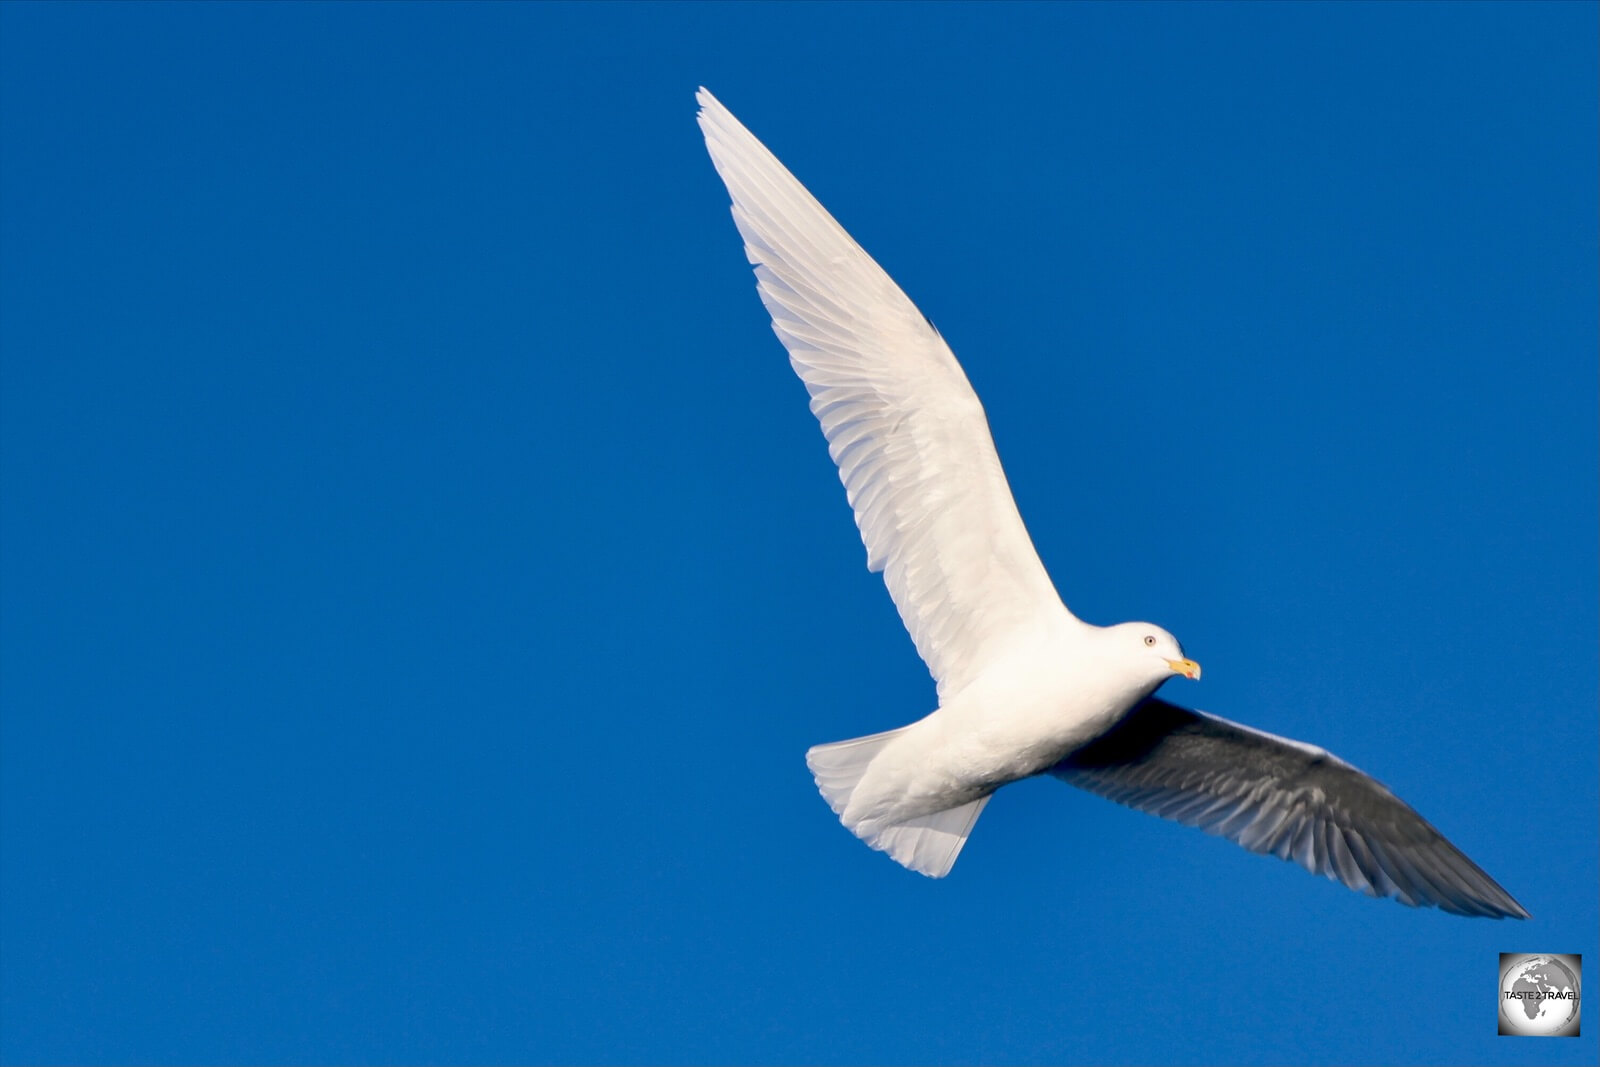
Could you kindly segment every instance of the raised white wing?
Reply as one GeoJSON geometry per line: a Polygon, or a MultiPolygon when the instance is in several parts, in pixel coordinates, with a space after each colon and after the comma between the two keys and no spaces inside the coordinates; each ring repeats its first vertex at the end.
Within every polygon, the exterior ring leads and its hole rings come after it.
{"type": "Polygon", "coordinates": [[[982,407],[950,349],[903,292],[771,153],[702,87],[698,119],[711,156],[733,199],[732,211],[774,326],[810,396],[855,515],[872,571],[881,571],[904,624],[943,695],[957,692],[977,675],[1013,634],[1070,618],[1039,560],[1017,510],[993,444],[982,407]]]}

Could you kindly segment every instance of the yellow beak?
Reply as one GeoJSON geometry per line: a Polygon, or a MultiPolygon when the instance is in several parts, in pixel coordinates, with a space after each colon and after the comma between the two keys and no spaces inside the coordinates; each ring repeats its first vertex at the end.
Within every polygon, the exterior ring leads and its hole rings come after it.
{"type": "Polygon", "coordinates": [[[1201,676],[1201,666],[1191,659],[1167,660],[1174,673],[1180,674],[1191,680],[1199,680],[1201,676]]]}

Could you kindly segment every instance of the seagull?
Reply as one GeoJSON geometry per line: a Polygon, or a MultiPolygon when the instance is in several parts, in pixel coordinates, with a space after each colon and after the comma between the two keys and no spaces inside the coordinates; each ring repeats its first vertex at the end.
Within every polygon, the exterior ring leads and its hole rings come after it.
{"type": "Polygon", "coordinates": [[[1007,783],[1046,774],[1119,803],[1224,837],[1253,852],[1276,856],[1363,893],[1468,916],[1529,918],[1525,909],[1423,818],[1378,781],[1320,748],[1179,706],[1153,694],[1174,675],[1199,680],[1202,670],[1168,631],[1143,621],[1102,627],[1077,619],[1060,598],[1024,527],[994,446],[982,406],[947,343],[911,300],[768,149],[702,86],[697,117],[776,333],[809,393],[866,549],[868,570],[881,573],[906,629],[936,682],[937,710],[900,729],[812,747],[805,757],[818,789],[844,827],[910,870],[938,879],[949,873],[991,795],[1007,783]]]}

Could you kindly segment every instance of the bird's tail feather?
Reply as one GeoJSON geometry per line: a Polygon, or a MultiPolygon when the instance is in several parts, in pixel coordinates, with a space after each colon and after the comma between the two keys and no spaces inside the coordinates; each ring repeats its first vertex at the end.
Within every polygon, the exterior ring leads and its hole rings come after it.
{"type": "Polygon", "coordinates": [[[936,879],[948,874],[989,797],[985,796],[951,809],[888,824],[879,819],[847,816],[850,799],[865,773],[884,746],[904,729],[890,731],[839,742],[815,746],[808,751],[806,759],[820,792],[844,825],[873,848],[884,851],[905,867],[936,879]]]}
{"type": "Polygon", "coordinates": [[[814,746],[806,753],[806,762],[822,795],[836,814],[843,816],[850,799],[866,770],[886,744],[905,730],[902,728],[843,741],[814,746]]]}

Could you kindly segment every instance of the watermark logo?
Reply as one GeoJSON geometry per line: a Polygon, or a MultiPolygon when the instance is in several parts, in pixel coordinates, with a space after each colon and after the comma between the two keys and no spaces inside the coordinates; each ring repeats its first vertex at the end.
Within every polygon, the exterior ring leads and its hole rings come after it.
{"type": "Polygon", "coordinates": [[[1572,954],[1501,953],[1500,959],[1499,1004],[1499,1035],[1579,1037],[1581,1014],[1581,955],[1572,954]]]}

